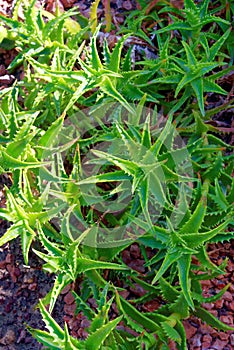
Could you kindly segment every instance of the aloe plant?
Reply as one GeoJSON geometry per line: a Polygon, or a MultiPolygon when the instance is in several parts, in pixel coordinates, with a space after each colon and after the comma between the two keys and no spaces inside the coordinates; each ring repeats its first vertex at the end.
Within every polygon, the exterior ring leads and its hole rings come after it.
{"type": "Polygon", "coordinates": [[[68,32],[79,41],[80,33],[84,34],[78,22],[70,18],[71,16],[78,15],[78,11],[71,10],[61,14],[58,11],[56,16],[46,11],[41,7],[37,8],[35,5],[36,1],[30,1],[26,0],[22,2],[16,1],[14,5],[12,18],[8,18],[2,15],[0,17],[2,24],[10,28],[5,32],[5,36],[2,40],[6,39],[14,42],[14,45],[18,47],[19,53],[9,66],[9,69],[12,70],[23,62],[24,54],[28,54],[34,57],[40,55],[40,61],[48,62],[53,52],[59,47],[68,51],[69,47],[64,46],[65,37],[68,32]],[[19,6],[21,5],[23,9],[24,21],[19,21],[19,6]],[[46,23],[43,17],[47,18],[46,23]]]}
{"type": "Polygon", "coordinates": [[[168,84],[176,86],[175,93],[175,97],[177,97],[183,88],[184,91],[176,105],[171,109],[170,113],[174,112],[191,97],[192,92],[196,96],[199,109],[202,115],[205,116],[204,99],[204,92],[214,92],[220,94],[226,94],[225,90],[215,83],[216,76],[206,75],[208,73],[220,65],[220,64],[213,61],[222,46],[227,39],[231,30],[227,30],[219,40],[209,49],[208,43],[204,44],[206,51],[206,57],[202,55],[202,58],[199,62],[195,54],[197,46],[195,45],[188,45],[186,42],[182,41],[183,47],[183,53],[182,57],[176,57],[175,55],[169,56],[168,51],[168,42],[167,40],[162,48],[160,59],[153,63],[149,62],[150,67],[156,71],[160,69],[162,73],[160,77],[151,80],[143,84],[139,84],[140,87],[147,86],[152,84],[159,87],[164,84],[168,84]],[[184,58],[184,52],[186,55],[186,61],[184,58]],[[167,63],[165,65],[165,59],[167,63]]]}
{"type": "Polygon", "coordinates": [[[89,350],[103,348],[103,343],[107,342],[108,344],[108,339],[112,340],[112,333],[113,331],[121,320],[121,316],[111,321],[108,320],[107,314],[111,304],[109,301],[99,312],[99,313],[93,316],[93,319],[89,328],[89,335],[87,339],[83,341],[77,339],[69,335],[68,328],[67,324],[65,322],[64,330],[57,324],[48,312],[44,306],[42,302],[39,303],[39,308],[48,331],[35,330],[30,327],[28,329],[32,335],[46,346],[46,349],[91,349],[89,350]]]}
{"type": "Polygon", "coordinates": [[[216,83],[218,79],[231,71],[229,15],[225,19],[218,17],[216,9],[210,12],[208,0],[199,5],[192,1],[185,1],[185,9],[174,8],[163,1],[148,5],[141,1],[142,9],[134,11],[120,30],[124,34],[111,51],[106,40],[101,47],[97,37],[101,29],[96,12],[99,1],[94,1],[90,20],[85,20],[73,10],[53,15],[35,7],[35,1],[23,1],[24,22],[18,19],[19,0],[15,4],[12,19],[0,16],[2,30],[0,39],[4,45],[8,42],[18,47],[19,54],[9,67],[11,71],[23,63],[25,70],[24,80],[0,91],[1,100],[0,119],[0,172],[11,172],[13,183],[10,189],[6,189],[6,208],[0,208],[0,217],[13,223],[0,240],[0,246],[20,236],[25,264],[31,264],[28,257],[30,249],[44,261],[43,269],[56,275],[53,288],[38,305],[47,330],[27,329],[49,349],[161,349],[168,349],[168,338],[174,341],[179,349],[186,349],[186,336],[182,321],[193,314],[217,329],[234,330],[215,318],[200,305],[204,302],[213,302],[222,297],[229,285],[212,297],[204,298],[200,282],[225,273],[226,259],[221,266],[213,265],[205,249],[208,243],[233,239],[233,204],[234,192],[232,147],[220,138],[221,130],[209,123],[209,118],[225,108],[233,108],[233,100],[210,110],[205,108],[207,91],[225,96],[226,91],[216,83]],[[66,323],[63,330],[53,319],[52,313],[58,296],[63,288],[78,278],[82,281],[79,295],[73,292],[77,305],[76,313],[82,312],[90,322],[87,339],[79,340],[70,335],[66,323]],[[150,60],[140,57],[137,63],[132,61],[132,48],[124,44],[132,33],[153,46],[157,41],[157,58],[150,60]],[[139,273],[123,262],[122,253],[134,242],[138,244],[144,261],[144,273],[139,273]],[[134,284],[140,285],[146,292],[142,297],[125,300],[120,292],[134,284]],[[165,301],[159,309],[151,312],[142,312],[142,304],[160,297],[165,301]],[[97,310],[88,306],[88,297],[95,297],[97,310]],[[116,318],[111,317],[111,305],[119,310],[116,318]],[[173,23],[168,25],[164,18],[167,11],[173,23]],[[152,20],[158,22],[159,30],[151,29],[152,20]],[[194,255],[201,265],[192,263],[194,255]],[[206,36],[205,25],[210,26],[210,31],[206,36]],[[155,254],[150,258],[146,255],[149,250],[155,254]],[[115,287],[116,280],[124,282],[115,287]],[[153,12],[153,6],[157,6],[158,12],[153,12]]]}
{"type": "Polygon", "coordinates": [[[203,1],[202,4],[197,4],[192,0],[184,0],[184,9],[176,9],[171,6],[169,7],[166,6],[162,8],[161,13],[169,10],[169,11],[178,15],[183,18],[182,20],[172,14],[171,17],[175,23],[168,25],[158,31],[161,33],[172,30],[179,30],[185,38],[192,37],[196,38],[200,35],[202,28],[206,25],[210,23],[216,23],[221,26],[229,26],[229,22],[223,19],[218,16],[211,15],[208,11],[210,1],[208,0],[203,1]]]}

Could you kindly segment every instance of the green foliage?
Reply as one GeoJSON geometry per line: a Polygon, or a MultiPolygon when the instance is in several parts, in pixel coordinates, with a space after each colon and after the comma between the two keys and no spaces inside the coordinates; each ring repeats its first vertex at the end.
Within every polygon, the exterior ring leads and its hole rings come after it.
{"type": "MultiPolygon", "coordinates": [[[[184,1],[185,9],[174,8],[166,1],[147,2],[139,1],[142,10],[132,11],[119,31],[121,37],[111,50],[106,40],[100,45],[99,35],[101,28],[97,18],[98,1],[93,1],[89,21],[73,10],[53,15],[35,6],[35,1],[15,1],[12,19],[0,15],[0,47],[17,47],[18,54],[8,68],[13,72],[21,64],[24,69],[24,79],[0,91],[0,172],[12,174],[12,187],[5,190],[6,208],[0,208],[0,217],[13,223],[0,240],[0,246],[20,236],[25,263],[30,265],[29,254],[30,249],[44,261],[43,270],[56,275],[53,288],[38,305],[46,327],[46,331],[27,328],[47,349],[167,349],[168,339],[174,340],[178,349],[186,349],[186,336],[182,321],[192,314],[219,330],[234,330],[212,316],[200,304],[219,300],[230,285],[208,299],[202,295],[201,280],[209,279],[225,273],[226,259],[220,267],[211,262],[206,251],[206,245],[211,242],[229,241],[233,236],[233,204],[234,192],[232,147],[220,137],[221,129],[211,123],[210,117],[221,111],[233,108],[233,100],[208,110],[208,94],[227,95],[219,80],[233,69],[233,53],[231,47],[230,20],[233,7],[221,5],[215,9],[208,0],[202,2],[184,1]],[[82,312],[90,323],[87,340],[76,339],[70,335],[66,323],[63,330],[50,315],[63,288],[80,278],[80,293],[73,293],[77,305],[76,314],[82,312]],[[144,260],[144,274],[123,263],[123,252],[134,242],[138,245],[144,260]],[[134,49],[127,44],[137,37],[155,52],[152,59],[141,53],[134,56],[134,49]],[[136,285],[144,289],[146,294],[137,299],[125,300],[120,293],[136,285]],[[149,312],[142,312],[144,303],[161,297],[165,302],[159,309],[149,312]],[[97,308],[89,307],[89,297],[96,299],[97,308]],[[24,22],[18,18],[19,7],[22,2],[24,22]],[[119,317],[111,318],[112,306],[118,309],[119,317]],[[147,251],[154,252],[149,259],[147,251]],[[219,11],[225,14],[221,19],[219,11]],[[199,264],[193,264],[195,257],[199,264]],[[116,281],[124,281],[119,286],[116,281]]],[[[105,1],[106,30],[110,30],[109,2],[105,1]]]]}
{"type": "Polygon", "coordinates": [[[162,29],[160,29],[160,33],[165,32],[172,30],[177,30],[181,31],[182,35],[187,38],[192,37],[198,38],[201,33],[202,28],[206,25],[210,23],[216,23],[222,27],[224,25],[228,26],[229,22],[217,16],[214,16],[208,13],[209,0],[202,1],[202,4],[197,4],[192,0],[184,1],[185,9],[176,11],[171,8],[165,7],[161,10],[161,14],[162,13],[168,10],[174,12],[182,18],[182,20],[172,14],[171,18],[176,22],[172,24],[167,26],[162,29]]]}
{"type": "Polygon", "coordinates": [[[103,343],[107,342],[111,335],[111,334],[121,320],[121,316],[111,321],[108,320],[107,313],[110,303],[103,307],[102,313],[95,315],[89,329],[90,330],[88,338],[84,341],[80,341],[73,337],[69,335],[68,331],[68,327],[66,323],[65,324],[64,330],[55,322],[49,313],[46,309],[40,300],[39,306],[47,331],[43,331],[34,329],[28,326],[27,328],[34,337],[39,341],[46,346],[47,349],[62,349],[66,350],[71,349],[89,349],[87,350],[100,349],[103,343]]]}

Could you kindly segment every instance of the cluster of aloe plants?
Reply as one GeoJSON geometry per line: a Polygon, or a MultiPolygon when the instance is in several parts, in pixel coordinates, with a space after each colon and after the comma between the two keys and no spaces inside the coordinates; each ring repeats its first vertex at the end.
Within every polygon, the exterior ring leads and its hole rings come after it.
{"type": "MultiPolygon", "coordinates": [[[[233,100],[213,110],[207,110],[205,106],[206,93],[227,94],[215,81],[233,69],[230,33],[230,13],[234,9],[225,7],[222,1],[217,9],[209,10],[210,0],[199,5],[192,1],[184,1],[185,9],[177,9],[165,2],[155,2],[155,7],[139,1],[143,8],[132,13],[120,30],[121,38],[111,51],[106,40],[100,45],[97,39],[102,26],[97,24],[97,8],[99,1],[93,2],[89,21],[73,10],[53,15],[34,5],[36,1],[16,1],[12,19],[0,16],[2,31],[2,47],[17,48],[18,54],[8,68],[13,74],[19,65],[24,66],[24,79],[0,91],[1,102],[0,117],[0,171],[12,174],[12,187],[6,190],[6,208],[0,209],[0,217],[11,222],[11,226],[0,239],[0,246],[20,236],[25,263],[30,264],[28,256],[30,249],[44,261],[43,270],[57,275],[52,290],[38,305],[48,331],[27,329],[49,349],[143,349],[168,349],[168,338],[174,341],[179,349],[186,349],[186,334],[181,321],[193,314],[214,327],[224,330],[233,329],[218,320],[200,305],[204,302],[212,302],[222,297],[229,285],[213,297],[203,298],[200,281],[225,273],[226,260],[221,266],[213,265],[206,251],[206,243],[230,240],[233,236],[233,213],[234,183],[232,175],[234,161],[231,146],[223,141],[219,134],[219,129],[207,123],[216,112],[233,107],[233,100]],[[90,321],[87,340],[80,340],[70,336],[67,325],[63,329],[53,320],[52,313],[57,297],[65,286],[76,280],[82,276],[81,295],[74,293],[78,312],[82,312],[90,321]],[[145,273],[141,274],[124,264],[121,253],[134,242],[138,243],[145,261],[145,273]],[[157,57],[151,60],[143,58],[133,62],[132,47],[128,47],[129,38],[134,40],[134,34],[156,49],[157,57]],[[136,282],[146,291],[145,295],[139,299],[125,300],[118,292],[136,282]],[[157,311],[142,313],[139,308],[148,301],[160,297],[165,302],[157,311]],[[111,320],[109,312],[113,303],[117,306],[119,317],[111,320]],[[95,296],[98,310],[88,307],[87,299],[95,296]],[[118,277],[124,281],[122,288],[114,286],[118,277]],[[225,20],[215,14],[226,8],[225,20]],[[23,8],[24,19],[18,19],[19,5],[23,8]],[[109,280],[105,279],[103,270],[111,270],[109,280]],[[147,249],[155,251],[153,258],[148,258],[147,249]],[[198,265],[193,263],[193,256],[199,261],[198,265]],[[129,329],[139,336],[133,336],[129,329]]],[[[105,23],[110,27],[110,16],[105,23]]],[[[106,1],[106,12],[110,4],[106,1]]]]}

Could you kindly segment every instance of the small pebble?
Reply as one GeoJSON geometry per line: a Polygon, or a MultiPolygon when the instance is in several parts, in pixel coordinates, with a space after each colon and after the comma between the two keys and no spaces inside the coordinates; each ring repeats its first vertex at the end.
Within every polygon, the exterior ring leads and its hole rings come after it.
{"type": "Polygon", "coordinates": [[[64,8],[69,8],[73,7],[73,3],[74,4],[76,0],[61,0],[62,5],[63,3],[64,8]]]}
{"type": "Polygon", "coordinates": [[[211,311],[209,310],[213,310],[214,306],[214,304],[212,303],[204,303],[202,304],[205,309],[211,311]]]}
{"type": "Polygon", "coordinates": [[[66,304],[64,306],[64,312],[69,315],[73,316],[75,312],[76,308],[76,304],[75,303],[70,305],[66,304]]]}
{"type": "Polygon", "coordinates": [[[136,259],[136,258],[140,258],[141,254],[139,246],[136,244],[132,244],[130,248],[130,253],[132,257],[136,259]]]}
{"type": "Polygon", "coordinates": [[[202,337],[202,341],[204,342],[208,342],[211,343],[212,339],[211,335],[210,334],[206,334],[202,337]]]}
{"type": "Polygon", "coordinates": [[[228,341],[223,341],[219,339],[216,339],[214,343],[212,344],[212,348],[216,350],[218,350],[225,349],[223,348],[227,345],[228,341]]]}
{"type": "Polygon", "coordinates": [[[71,287],[71,286],[69,283],[66,287],[65,286],[61,292],[62,295],[68,293],[70,291],[71,287]]]}
{"type": "Polygon", "coordinates": [[[221,300],[217,300],[215,303],[215,307],[219,309],[223,307],[224,300],[222,298],[221,300]]]}
{"type": "Polygon", "coordinates": [[[190,321],[186,320],[183,323],[185,328],[187,339],[189,339],[193,337],[196,333],[197,332],[197,328],[193,327],[189,322],[190,321]]]}
{"type": "Polygon", "coordinates": [[[129,297],[130,292],[127,290],[122,290],[124,291],[120,291],[119,294],[125,299],[127,299],[128,295],[129,297]]]}
{"type": "Polygon", "coordinates": [[[129,0],[125,1],[124,0],[122,7],[127,10],[128,10],[128,11],[132,9],[132,5],[131,1],[127,1],[129,0]]]}
{"type": "Polygon", "coordinates": [[[232,294],[228,291],[226,291],[223,295],[223,299],[227,301],[232,301],[233,299],[233,298],[232,294]]]}
{"type": "Polygon", "coordinates": [[[234,310],[234,299],[229,305],[230,308],[233,312],[234,310]]]}
{"type": "Polygon", "coordinates": [[[0,75],[2,76],[7,74],[7,71],[4,65],[1,64],[0,67],[0,75]]]}
{"type": "Polygon", "coordinates": [[[90,325],[90,321],[85,318],[81,321],[80,326],[83,328],[88,328],[90,325]]]}
{"type": "Polygon", "coordinates": [[[230,337],[230,342],[233,347],[234,345],[234,334],[231,334],[230,337]]]}
{"type": "Polygon", "coordinates": [[[29,285],[28,288],[29,290],[33,291],[37,290],[37,283],[33,283],[29,285]]]}
{"type": "Polygon", "coordinates": [[[227,316],[223,315],[224,316],[220,316],[220,319],[222,322],[227,324],[230,325],[233,323],[233,318],[231,316],[227,316]]]}
{"type": "Polygon", "coordinates": [[[210,313],[216,317],[218,317],[218,311],[214,309],[213,310],[209,310],[210,313]]]}
{"type": "Polygon", "coordinates": [[[70,291],[64,298],[64,302],[69,305],[73,304],[75,300],[74,297],[70,291]]]}
{"type": "Polygon", "coordinates": [[[12,254],[10,254],[8,253],[5,259],[5,262],[8,263],[12,263],[13,262],[13,258],[12,254]]]}
{"type": "Polygon", "coordinates": [[[221,340],[228,340],[229,336],[229,334],[224,332],[219,332],[219,335],[218,335],[221,340]]]}
{"type": "Polygon", "coordinates": [[[8,345],[14,343],[16,339],[16,336],[14,331],[10,329],[8,329],[6,333],[0,340],[0,344],[4,345],[8,345]]]}
{"type": "Polygon", "coordinates": [[[195,335],[192,340],[192,344],[194,349],[198,347],[198,349],[201,345],[201,339],[202,335],[198,333],[196,334],[195,335]]]}

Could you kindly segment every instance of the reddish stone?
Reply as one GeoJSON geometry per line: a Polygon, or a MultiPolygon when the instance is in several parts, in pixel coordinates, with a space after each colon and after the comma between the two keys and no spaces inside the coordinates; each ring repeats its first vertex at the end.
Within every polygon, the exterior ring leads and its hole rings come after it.
{"type": "Polygon", "coordinates": [[[222,315],[220,318],[221,321],[226,324],[231,325],[233,324],[233,318],[230,316],[228,316],[222,315]]]}
{"type": "Polygon", "coordinates": [[[228,291],[226,291],[223,295],[223,297],[222,298],[227,301],[232,301],[233,299],[233,298],[232,294],[228,291]]]}
{"type": "Polygon", "coordinates": [[[124,22],[124,16],[122,16],[118,14],[115,16],[116,21],[120,24],[123,24],[124,22]]]}
{"type": "Polygon", "coordinates": [[[222,280],[217,280],[215,279],[214,281],[215,287],[216,285],[219,290],[223,289],[226,285],[226,283],[222,280]]]}
{"type": "MultiPolygon", "coordinates": [[[[5,345],[9,345],[15,343],[16,337],[16,335],[14,331],[10,329],[8,329],[6,333],[0,340],[0,344],[5,345]]],[[[4,347],[4,349],[7,348],[8,350],[8,347],[4,347]]]]}
{"type": "Polygon", "coordinates": [[[229,302],[229,307],[233,312],[234,310],[234,300],[230,303],[229,302]]]}
{"type": "Polygon", "coordinates": [[[21,272],[19,268],[17,267],[15,267],[14,272],[15,276],[18,277],[21,275],[21,272]]]}
{"type": "Polygon", "coordinates": [[[85,318],[81,321],[80,326],[83,328],[88,328],[90,325],[90,321],[86,318],[85,318]]]}
{"type": "Polygon", "coordinates": [[[224,349],[228,342],[229,341],[225,341],[218,339],[216,339],[214,343],[212,345],[212,349],[221,350],[219,349],[224,349]]]}
{"type": "Polygon", "coordinates": [[[223,307],[224,300],[222,298],[221,300],[217,300],[215,303],[215,307],[219,309],[223,307]]]}
{"type": "Polygon", "coordinates": [[[128,10],[132,10],[132,5],[131,1],[127,0],[128,1],[124,1],[122,7],[127,10],[130,11],[128,10]]]}
{"type": "Polygon", "coordinates": [[[197,332],[197,328],[193,327],[189,322],[188,320],[185,320],[183,323],[186,333],[187,339],[191,339],[195,334],[197,332]]]}
{"type": "Polygon", "coordinates": [[[141,255],[140,249],[138,245],[136,244],[132,244],[130,248],[130,253],[132,257],[136,259],[140,257],[141,255]]]}
{"type": "Polygon", "coordinates": [[[64,322],[69,323],[70,317],[68,315],[64,315],[63,318],[64,322]]]}
{"type": "MultiPolygon", "coordinates": [[[[232,252],[232,250],[234,246],[233,240],[230,241],[226,243],[224,243],[223,242],[225,249],[227,244],[229,246],[228,250],[229,248],[232,252]]],[[[233,120],[232,123],[233,125],[233,120]]]]}
{"type": "Polygon", "coordinates": [[[74,321],[73,317],[69,317],[69,319],[67,323],[69,327],[70,331],[71,330],[73,329],[73,321],[74,321]]]}
{"type": "Polygon", "coordinates": [[[160,303],[156,300],[151,300],[153,301],[150,301],[144,304],[144,306],[143,306],[146,311],[148,312],[152,312],[156,310],[160,307],[160,303]]]}
{"type": "Polygon", "coordinates": [[[202,305],[205,309],[210,310],[212,310],[214,308],[214,304],[212,303],[203,303],[202,305]]]}
{"type": "Polygon", "coordinates": [[[117,307],[115,303],[112,303],[111,308],[113,312],[114,312],[117,316],[119,312],[117,307]]]}
{"type": "Polygon", "coordinates": [[[70,291],[64,298],[64,302],[69,305],[72,305],[70,304],[74,303],[75,300],[74,297],[70,291]]]}
{"type": "Polygon", "coordinates": [[[212,337],[216,339],[219,335],[219,331],[215,329],[212,329],[210,334],[211,334],[212,337]]]}
{"type": "Polygon", "coordinates": [[[79,312],[77,316],[76,317],[77,320],[82,320],[84,316],[83,313],[84,312],[79,312]]]}
{"type": "Polygon", "coordinates": [[[6,267],[6,268],[10,275],[13,282],[16,283],[17,281],[17,274],[15,274],[15,269],[16,269],[14,265],[12,265],[8,264],[6,267]]]}
{"type": "Polygon", "coordinates": [[[80,323],[77,319],[73,320],[75,319],[71,319],[72,323],[71,321],[71,327],[70,328],[75,330],[76,331],[77,331],[80,325],[80,323]]]}
{"type": "Polygon", "coordinates": [[[169,340],[169,344],[168,345],[170,350],[177,350],[178,349],[175,342],[171,340],[169,340]]]}
{"type": "Polygon", "coordinates": [[[7,74],[7,71],[4,65],[1,64],[0,67],[0,76],[7,74]]]}
{"type": "Polygon", "coordinates": [[[28,288],[29,290],[34,291],[37,289],[37,283],[33,283],[29,285],[28,288]]]}
{"type": "Polygon", "coordinates": [[[6,264],[6,263],[5,259],[4,261],[0,261],[0,269],[4,269],[6,264]]]}
{"type": "Polygon", "coordinates": [[[129,268],[130,267],[138,272],[143,273],[145,272],[144,261],[143,259],[134,259],[136,260],[131,260],[131,262],[129,262],[128,266],[129,264],[129,268]]]}
{"type": "Polygon", "coordinates": [[[124,250],[122,253],[122,257],[123,261],[125,264],[129,264],[131,262],[132,258],[131,258],[129,250],[124,250]]]}
{"type": "Polygon", "coordinates": [[[211,342],[212,340],[212,336],[209,334],[205,334],[204,336],[203,334],[202,341],[206,341],[209,342],[207,341],[211,342]]]}
{"type": "Polygon", "coordinates": [[[209,342],[202,342],[202,350],[208,350],[210,348],[210,344],[212,343],[209,342]]]}
{"type": "Polygon", "coordinates": [[[202,337],[202,341],[204,342],[208,342],[211,343],[212,339],[211,335],[210,334],[206,334],[202,337]]]}
{"type": "Polygon", "coordinates": [[[60,12],[64,12],[64,7],[60,0],[57,0],[56,3],[54,1],[50,0],[47,3],[46,10],[52,13],[55,13],[56,11],[56,6],[58,5],[60,12]]]}
{"type": "Polygon", "coordinates": [[[233,263],[229,260],[228,264],[227,269],[229,272],[233,272],[234,270],[234,263],[233,263]]]}
{"type": "Polygon", "coordinates": [[[211,281],[209,280],[204,280],[201,282],[202,286],[206,286],[211,287],[211,281]]]}
{"type": "Polygon", "coordinates": [[[71,331],[71,336],[75,338],[77,338],[77,333],[73,328],[71,331]]]}
{"type": "Polygon", "coordinates": [[[66,304],[64,306],[64,310],[66,314],[73,316],[75,312],[76,308],[76,304],[75,303],[70,305],[66,304]]]}
{"type": "Polygon", "coordinates": [[[207,335],[211,334],[212,330],[213,330],[212,327],[206,324],[201,324],[200,331],[202,334],[207,334],[205,335],[209,334],[207,335]]]}
{"type": "Polygon", "coordinates": [[[213,252],[212,251],[214,250],[215,252],[217,249],[217,244],[216,243],[213,243],[209,244],[209,251],[213,252]]]}
{"type": "Polygon", "coordinates": [[[209,310],[210,313],[216,317],[218,317],[218,311],[216,310],[209,310]]]}
{"type": "Polygon", "coordinates": [[[122,290],[124,291],[120,291],[119,293],[124,299],[128,299],[127,298],[129,295],[130,294],[128,290],[122,290]]]}
{"type": "Polygon", "coordinates": [[[223,263],[223,259],[221,258],[219,258],[217,262],[218,267],[219,266],[223,263]]]}
{"type": "Polygon", "coordinates": [[[6,257],[5,262],[9,264],[9,263],[13,263],[13,258],[12,254],[8,253],[6,257]]]}
{"type": "Polygon", "coordinates": [[[65,286],[61,292],[62,295],[68,293],[70,291],[71,287],[71,286],[69,283],[66,287],[65,286]]]}
{"type": "Polygon", "coordinates": [[[196,348],[200,349],[201,343],[201,339],[202,335],[198,333],[196,333],[192,340],[193,349],[195,350],[195,348],[196,348]]]}
{"type": "Polygon", "coordinates": [[[229,338],[229,334],[228,334],[224,332],[219,332],[219,334],[218,335],[221,340],[228,340],[229,338]]]}
{"type": "Polygon", "coordinates": [[[91,307],[96,309],[97,307],[97,303],[95,299],[93,298],[89,298],[88,301],[91,307]]]}
{"type": "Polygon", "coordinates": [[[134,287],[131,287],[129,288],[131,292],[135,294],[136,296],[141,297],[146,294],[146,292],[144,288],[137,284],[134,284],[134,287]]]}
{"type": "Polygon", "coordinates": [[[218,276],[217,277],[218,280],[223,280],[225,278],[224,275],[220,275],[218,276]]]}
{"type": "Polygon", "coordinates": [[[233,347],[234,345],[234,334],[231,334],[230,337],[230,342],[233,347]]]}
{"type": "Polygon", "coordinates": [[[83,328],[79,328],[77,332],[78,337],[81,338],[85,339],[88,335],[88,334],[83,328]]]}
{"type": "Polygon", "coordinates": [[[63,4],[64,8],[69,8],[73,7],[73,3],[74,4],[76,0],[61,0],[62,4],[63,4]]]}

